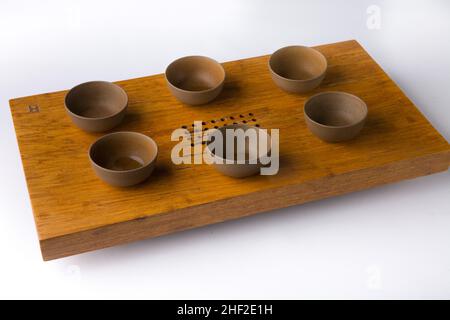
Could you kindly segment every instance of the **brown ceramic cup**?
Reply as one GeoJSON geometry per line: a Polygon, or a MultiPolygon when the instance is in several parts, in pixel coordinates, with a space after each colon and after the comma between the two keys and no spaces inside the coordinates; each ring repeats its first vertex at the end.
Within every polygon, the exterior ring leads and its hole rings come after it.
{"type": "Polygon", "coordinates": [[[327,61],[323,54],[313,48],[302,46],[289,46],[280,49],[273,53],[269,61],[269,68],[272,78],[276,85],[287,92],[296,93],[304,93],[312,90],[319,86],[325,76],[327,68],[327,61]]]}
{"type": "Polygon", "coordinates": [[[212,150],[212,144],[210,141],[206,146],[206,151],[214,161],[213,166],[220,172],[225,175],[236,178],[242,178],[257,174],[263,166],[260,160],[260,156],[258,153],[258,149],[260,141],[259,136],[260,132],[266,136],[267,145],[265,155],[270,154],[270,136],[267,132],[256,127],[240,124],[235,125],[229,125],[213,130],[215,131],[219,131],[222,136],[223,147],[221,151],[212,150]],[[237,140],[235,137],[234,146],[234,151],[232,154],[231,158],[227,158],[226,148],[227,142],[226,130],[231,128],[232,130],[241,129],[245,132],[249,130],[254,130],[257,138],[256,143],[258,144],[255,149],[250,147],[250,140],[246,138],[244,149],[238,151],[237,146],[237,140]],[[238,152],[243,158],[243,163],[238,162],[239,157],[238,152]]]}
{"type": "Polygon", "coordinates": [[[81,84],[74,87],[66,94],[65,101],[65,108],[73,123],[80,128],[89,132],[102,132],[107,131],[118,125],[123,120],[127,108],[128,100],[126,92],[119,86],[113,83],[102,81],[94,81],[81,84]]]}
{"type": "Polygon", "coordinates": [[[351,94],[343,92],[323,92],[311,97],[305,102],[304,109],[304,115],[307,126],[312,133],[321,139],[327,142],[339,142],[349,140],[355,138],[360,132],[363,127],[368,114],[368,109],[366,104],[359,98],[351,94]]]}
{"type": "Polygon", "coordinates": [[[215,99],[222,91],[225,79],[225,72],[221,64],[211,58],[200,56],[188,56],[176,60],[169,65],[166,70],[165,75],[169,89],[174,96],[181,102],[191,105],[198,105],[205,104],[215,99]]]}
{"type": "Polygon", "coordinates": [[[91,145],[88,153],[93,170],[100,179],[113,186],[123,187],[135,185],[145,180],[150,176],[154,169],[158,152],[158,147],[154,140],[147,136],[136,132],[115,132],[104,136],[100,138],[91,145]]]}

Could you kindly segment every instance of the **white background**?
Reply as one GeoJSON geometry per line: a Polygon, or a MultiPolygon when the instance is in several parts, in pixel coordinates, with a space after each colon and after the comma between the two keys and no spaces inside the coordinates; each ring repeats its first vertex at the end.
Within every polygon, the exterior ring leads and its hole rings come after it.
{"type": "Polygon", "coordinates": [[[183,55],[202,54],[224,61],[271,53],[278,48],[290,44],[315,45],[356,38],[393,78],[449,142],[450,136],[450,1],[360,1],[251,1],[247,0],[163,1],[34,1],[0,0],[0,12],[0,298],[373,298],[450,298],[450,181],[448,172],[212,226],[45,263],[41,259],[25,181],[8,104],[10,98],[65,89],[85,81],[102,79],[112,81],[161,73],[170,61],[183,55]],[[381,10],[381,30],[372,30],[366,26],[369,5],[378,5],[381,10]]]}

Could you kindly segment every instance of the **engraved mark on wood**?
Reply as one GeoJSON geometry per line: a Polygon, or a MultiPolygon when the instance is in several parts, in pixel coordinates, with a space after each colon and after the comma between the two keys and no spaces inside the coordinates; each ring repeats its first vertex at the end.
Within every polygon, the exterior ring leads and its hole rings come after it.
{"type": "Polygon", "coordinates": [[[35,113],[40,112],[39,106],[35,105],[29,105],[28,108],[30,113],[35,113]]]}
{"type": "MultiPolygon", "coordinates": [[[[202,131],[206,131],[209,129],[218,129],[221,127],[233,124],[234,125],[240,124],[240,123],[258,127],[261,127],[253,112],[248,113],[243,113],[238,115],[226,116],[220,118],[212,119],[208,121],[202,121],[202,131]]],[[[189,130],[191,134],[191,140],[195,141],[194,136],[194,123],[188,125],[182,125],[181,128],[189,130]]],[[[195,143],[191,143],[192,148],[196,144],[205,144],[205,141],[195,143]]]]}

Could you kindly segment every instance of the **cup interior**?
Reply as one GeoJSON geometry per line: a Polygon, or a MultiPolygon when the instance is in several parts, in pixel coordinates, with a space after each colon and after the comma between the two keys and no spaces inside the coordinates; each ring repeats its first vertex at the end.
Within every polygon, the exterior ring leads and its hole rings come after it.
{"type": "Polygon", "coordinates": [[[327,68],[327,62],[324,56],[316,50],[308,47],[300,46],[290,46],[278,50],[271,56],[269,64],[273,72],[282,77],[291,80],[310,80],[324,74],[327,68]]]}
{"type": "Polygon", "coordinates": [[[362,100],[357,97],[350,94],[337,92],[332,92],[328,93],[323,93],[312,97],[305,105],[305,113],[312,121],[325,126],[337,127],[350,126],[363,120],[367,114],[367,106],[362,100]]]}
{"type": "Polygon", "coordinates": [[[124,90],[116,84],[102,81],[94,81],[81,84],[70,90],[65,99],[66,106],[70,112],[78,116],[86,118],[104,118],[112,116],[120,112],[127,106],[128,99],[124,90]]]}
{"type": "Polygon", "coordinates": [[[105,169],[116,171],[126,171],[140,168],[152,162],[157,157],[157,144],[149,137],[139,133],[129,132],[117,132],[105,136],[96,141],[91,147],[89,154],[92,161],[97,165],[105,169]]]}
{"type": "Polygon", "coordinates": [[[220,159],[236,162],[239,160],[243,160],[247,163],[251,161],[256,161],[262,155],[266,155],[270,153],[270,137],[267,132],[256,127],[244,125],[229,125],[217,129],[212,132],[213,135],[219,133],[222,137],[222,141],[221,148],[213,148],[214,137],[207,145],[212,155],[220,159]],[[227,152],[227,148],[231,148],[232,145],[231,153],[227,152]],[[266,143],[265,148],[262,148],[262,143],[266,143]],[[227,134],[227,130],[230,130],[230,132],[235,134],[227,134]],[[238,134],[242,134],[242,139],[238,134]],[[235,141],[230,141],[229,139],[233,139],[235,141]]]}
{"type": "Polygon", "coordinates": [[[206,57],[196,56],[187,57],[181,58],[171,63],[166,70],[166,77],[170,84],[177,88],[187,91],[204,91],[213,89],[220,85],[225,80],[225,72],[222,66],[216,61],[206,57]]]}

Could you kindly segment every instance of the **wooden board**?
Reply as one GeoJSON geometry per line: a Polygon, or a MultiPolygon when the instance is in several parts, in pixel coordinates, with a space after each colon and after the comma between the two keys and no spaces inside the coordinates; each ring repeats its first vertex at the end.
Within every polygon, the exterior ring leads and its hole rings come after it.
{"type": "Polygon", "coordinates": [[[328,58],[329,71],[322,85],[312,93],[305,95],[288,94],[277,88],[271,80],[267,67],[269,56],[259,57],[224,63],[227,77],[224,91],[216,101],[207,106],[191,107],[178,102],[169,94],[163,74],[118,82],[129,94],[129,112],[124,122],[116,130],[130,130],[144,133],[154,138],[160,149],[157,170],[147,183],[126,189],[113,188],[100,181],[91,170],[87,155],[88,146],[101,134],[87,134],[72,125],[63,107],[65,91],[14,99],[10,103],[43,256],[48,260],[245,216],[273,209],[284,207],[446,170],[450,162],[450,148],[448,143],[432,126],[411,102],[355,40],[316,47],[328,58]],[[210,129],[214,119],[218,125],[234,122],[249,121],[262,127],[280,129],[280,170],[277,176],[256,176],[240,180],[223,176],[206,164],[174,166],[169,158],[174,143],[169,139],[173,129],[191,125],[193,120],[203,120],[210,129]],[[359,138],[348,143],[328,144],[320,141],[307,130],[303,117],[303,103],[310,94],[330,90],[347,91],[360,97],[367,103],[369,110],[368,121],[359,138]]]}

